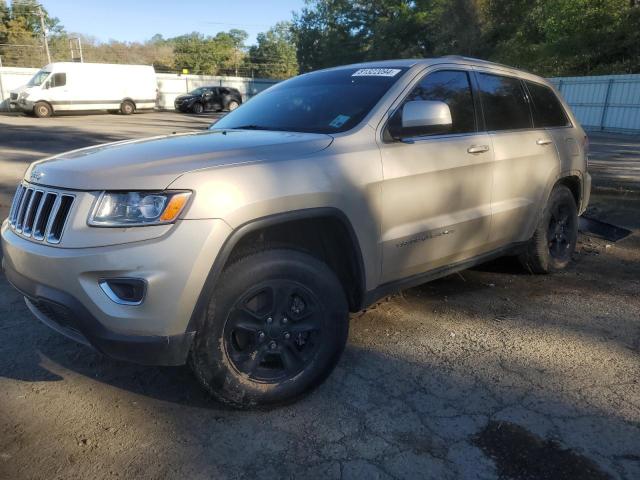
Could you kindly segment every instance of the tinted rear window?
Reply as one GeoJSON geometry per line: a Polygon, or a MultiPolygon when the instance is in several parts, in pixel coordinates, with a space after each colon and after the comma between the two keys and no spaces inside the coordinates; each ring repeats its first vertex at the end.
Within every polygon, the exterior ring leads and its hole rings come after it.
{"type": "Polygon", "coordinates": [[[483,73],[479,73],[478,78],[486,126],[487,130],[492,131],[531,128],[532,124],[530,110],[520,80],[516,78],[483,73]]]}
{"type": "Polygon", "coordinates": [[[532,108],[534,124],[535,127],[561,127],[569,125],[569,120],[560,102],[553,91],[549,87],[531,82],[526,82],[533,104],[532,108]]]}

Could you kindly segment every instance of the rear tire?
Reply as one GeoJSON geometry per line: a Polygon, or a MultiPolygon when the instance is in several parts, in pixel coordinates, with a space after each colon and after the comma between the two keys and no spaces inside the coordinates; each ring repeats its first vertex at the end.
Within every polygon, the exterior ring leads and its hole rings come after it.
{"type": "Polygon", "coordinates": [[[533,236],[529,241],[524,252],[518,257],[521,263],[529,272],[537,274],[545,274],[559,271],[565,268],[569,263],[575,250],[578,233],[578,216],[576,203],[571,191],[565,185],[558,185],[552,191],[540,221],[533,236]]]}
{"type": "Polygon", "coordinates": [[[126,100],[124,101],[123,101],[120,107],[120,110],[121,114],[126,115],[130,115],[134,113],[135,113],[135,106],[132,101],[126,100]]]}
{"type": "Polygon", "coordinates": [[[228,102],[227,109],[230,112],[234,110],[239,107],[240,104],[235,100],[231,100],[228,102]]]}
{"type": "Polygon", "coordinates": [[[311,255],[288,249],[274,249],[251,254],[240,259],[225,269],[216,288],[212,293],[202,326],[197,333],[190,356],[190,366],[199,381],[217,400],[237,408],[287,403],[310,391],[327,377],[336,365],[345,346],[348,334],[348,306],[341,284],[332,270],[325,264],[311,255]]]}
{"type": "Polygon", "coordinates": [[[34,106],[33,112],[36,117],[41,118],[45,118],[50,117],[54,114],[52,108],[47,102],[37,102],[34,106]]]}

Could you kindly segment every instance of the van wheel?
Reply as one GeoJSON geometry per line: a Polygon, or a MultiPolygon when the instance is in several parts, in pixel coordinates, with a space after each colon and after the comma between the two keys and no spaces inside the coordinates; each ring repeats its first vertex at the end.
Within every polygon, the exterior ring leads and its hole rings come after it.
{"type": "Polygon", "coordinates": [[[134,113],[135,111],[135,105],[130,101],[126,100],[121,103],[120,110],[121,114],[125,115],[129,115],[134,113]]]}
{"type": "Polygon", "coordinates": [[[42,118],[44,118],[52,116],[53,112],[52,108],[48,103],[44,102],[37,102],[34,107],[34,113],[37,117],[42,118]]]}
{"type": "Polygon", "coordinates": [[[194,103],[191,109],[193,114],[199,114],[203,113],[204,109],[202,103],[201,103],[198,102],[194,103]]]}
{"type": "Polygon", "coordinates": [[[230,112],[238,108],[239,104],[237,101],[233,100],[230,100],[227,106],[228,111],[230,111],[230,112]]]}
{"type": "Polygon", "coordinates": [[[218,400],[238,408],[287,403],[308,392],[323,381],[334,368],[345,346],[348,334],[348,306],[342,287],[337,277],[328,266],[311,255],[288,249],[272,249],[248,255],[226,268],[216,288],[212,293],[203,323],[194,340],[189,363],[200,383],[218,400]]]}
{"type": "Polygon", "coordinates": [[[558,185],[553,189],[540,221],[533,236],[529,241],[524,252],[518,258],[526,269],[533,273],[540,274],[552,273],[563,269],[568,265],[575,250],[578,233],[578,218],[576,202],[571,191],[565,185],[558,185]]]}

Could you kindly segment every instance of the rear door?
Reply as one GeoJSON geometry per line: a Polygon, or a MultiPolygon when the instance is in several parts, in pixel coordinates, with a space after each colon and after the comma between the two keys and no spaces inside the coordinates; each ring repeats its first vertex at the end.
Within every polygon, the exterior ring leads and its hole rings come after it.
{"type": "Polygon", "coordinates": [[[584,134],[578,129],[574,128],[564,108],[554,92],[549,86],[530,81],[525,81],[526,86],[532,105],[533,119],[535,128],[544,128],[553,138],[560,157],[562,171],[583,171],[585,166],[580,145],[584,138],[584,134]]]}
{"type": "Polygon", "coordinates": [[[490,241],[495,248],[513,242],[526,240],[530,237],[537,222],[546,189],[550,178],[558,168],[558,157],[551,135],[543,128],[534,128],[528,96],[523,83],[519,78],[480,69],[476,74],[482,102],[485,124],[491,138],[494,154],[492,209],[492,221],[490,241]]]}
{"type": "Polygon", "coordinates": [[[470,73],[458,67],[437,70],[423,75],[388,123],[393,123],[405,102],[415,100],[435,100],[445,102],[450,108],[453,124],[449,132],[425,133],[398,142],[388,138],[380,144],[384,177],[382,184],[382,283],[421,273],[441,266],[470,258],[486,250],[489,237],[491,218],[491,191],[493,160],[489,137],[480,127],[477,113],[479,104],[473,91],[470,73]]]}

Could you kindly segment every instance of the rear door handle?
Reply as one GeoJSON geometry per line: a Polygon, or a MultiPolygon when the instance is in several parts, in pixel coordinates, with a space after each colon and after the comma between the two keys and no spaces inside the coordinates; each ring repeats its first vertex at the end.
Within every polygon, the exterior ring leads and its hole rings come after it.
{"type": "Polygon", "coordinates": [[[471,154],[476,154],[483,153],[489,151],[489,146],[487,145],[473,145],[467,149],[467,152],[471,154]]]}
{"type": "Polygon", "coordinates": [[[550,139],[538,139],[536,142],[536,144],[542,146],[547,145],[552,143],[552,140],[550,139]]]}

